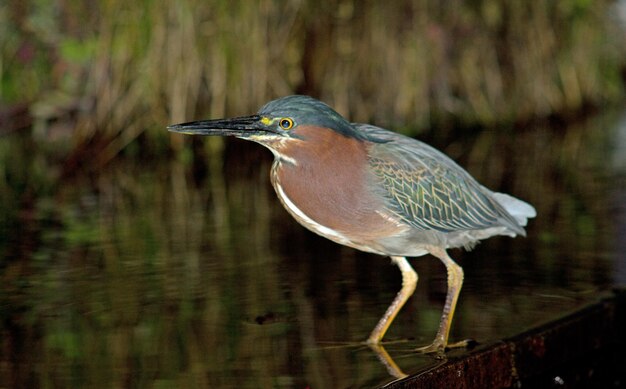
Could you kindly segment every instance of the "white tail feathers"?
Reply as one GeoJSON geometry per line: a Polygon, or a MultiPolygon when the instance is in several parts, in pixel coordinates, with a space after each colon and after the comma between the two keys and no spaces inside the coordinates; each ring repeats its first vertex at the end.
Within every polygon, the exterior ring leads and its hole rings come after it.
{"type": "Polygon", "coordinates": [[[499,202],[512,217],[518,222],[520,226],[526,226],[527,222],[527,219],[532,218],[536,216],[536,212],[535,208],[531,205],[523,201],[504,193],[499,193],[495,192],[497,193],[493,193],[494,198],[499,202]]]}

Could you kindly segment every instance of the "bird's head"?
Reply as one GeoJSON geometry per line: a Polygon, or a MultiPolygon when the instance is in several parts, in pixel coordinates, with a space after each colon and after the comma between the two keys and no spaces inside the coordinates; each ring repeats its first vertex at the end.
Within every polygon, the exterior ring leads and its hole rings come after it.
{"type": "Polygon", "coordinates": [[[276,144],[284,144],[294,140],[307,142],[308,138],[306,131],[332,131],[351,138],[364,139],[364,135],[357,131],[353,125],[326,104],[309,96],[293,95],[274,100],[263,106],[256,115],[222,119],[199,121],[172,125],[168,127],[168,131],[194,135],[209,135],[233,136],[254,141],[273,149],[276,144]]]}

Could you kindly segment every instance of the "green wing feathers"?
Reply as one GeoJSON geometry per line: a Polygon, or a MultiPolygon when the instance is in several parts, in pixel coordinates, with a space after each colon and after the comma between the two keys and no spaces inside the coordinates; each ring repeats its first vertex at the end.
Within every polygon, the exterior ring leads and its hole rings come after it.
{"type": "MultiPolygon", "coordinates": [[[[524,230],[516,219],[504,209],[493,193],[479,184],[462,168],[444,154],[422,142],[371,125],[354,124],[361,131],[367,134],[372,142],[369,151],[369,166],[386,200],[387,210],[417,229],[450,232],[469,230],[479,230],[494,227],[505,227],[513,234],[525,234],[524,230]]],[[[523,208],[524,217],[532,217],[531,212],[523,208]]],[[[519,203],[534,211],[531,206],[515,199],[519,203]]],[[[520,208],[516,205],[514,209],[520,208]]]]}
{"type": "Polygon", "coordinates": [[[480,229],[496,226],[501,216],[492,202],[477,188],[473,187],[472,183],[433,160],[427,161],[422,160],[423,166],[407,166],[399,163],[372,157],[370,163],[373,172],[379,178],[382,185],[389,196],[388,203],[390,210],[405,221],[417,228],[425,230],[435,230],[446,232],[480,229]]]}

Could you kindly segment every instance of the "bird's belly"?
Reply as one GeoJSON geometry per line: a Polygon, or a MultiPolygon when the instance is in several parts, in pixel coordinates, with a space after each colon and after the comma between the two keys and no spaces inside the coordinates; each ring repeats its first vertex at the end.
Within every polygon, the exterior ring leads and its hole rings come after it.
{"type": "Polygon", "coordinates": [[[338,243],[346,245],[350,245],[350,239],[343,234],[333,229],[320,224],[312,219],[293,203],[289,197],[285,193],[281,186],[275,186],[277,194],[283,205],[294,218],[302,225],[314,232],[338,243]]]}
{"type": "Polygon", "coordinates": [[[366,169],[368,163],[366,150],[361,142],[332,133],[325,133],[326,137],[316,142],[310,141],[322,134],[319,129],[305,134],[309,139],[310,143],[298,142],[292,143],[290,148],[280,151],[289,157],[290,161],[282,161],[280,154],[272,167],[271,181],[283,205],[298,222],[314,232],[338,243],[366,251],[386,255],[390,254],[379,242],[388,238],[404,234],[410,227],[398,219],[384,213],[385,206],[383,197],[377,192],[378,184],[366,169]],[[313,143],[324,147],[311,147],[313,143]]]}
{"type": "Polygon", "coordinates": [[[297,197],[298,193],[288,194],[279,182],[275,181],[274,186],[281,203],[300,224],[312,231],[337,243],[368,252],[384,255],[395,255],[389,251],[382,242],[396,236],[402,235],[408,230],[407,226],[396,221],[361,201],[345,202],[343,206],[334,203],[332,198],[322,205],[316,206],[311,200],[305,201],[297,197]]]}
{"type": "MultiPolygon", "coordinates": [[[[311,218],[293,203],[280,186],[275,186],[279,198],[282,204],[295,219],[302,225],[313,232],[337,243],[363,251],[386,256],[392,255],[417,257],[427,254],[432,239],[427,239],[424,235],[423,240],[415,239],[412,235],[409,227],[391,223],[397,226],[391,234],[387,225],[392,221],[382,213],[378,214],[381,219],[374,225],[368,225],[368,232],[362,231],[359,227],[346,232],[337,230],[321,224],[311,218]]],[[[359,225],[362,227],[367,225],[359,225]]]]}

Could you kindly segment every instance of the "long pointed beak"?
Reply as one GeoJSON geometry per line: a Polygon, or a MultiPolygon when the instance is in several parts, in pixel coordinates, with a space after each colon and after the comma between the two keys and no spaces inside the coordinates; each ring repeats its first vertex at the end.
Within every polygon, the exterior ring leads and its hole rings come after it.
{"type": "Polygon", "coordinates": [[[270,132],[266,126],[261,123],[261,117],[257,115],[249,116],[225,119],[198,121],[171,125],[167,127],[168,131],[192,135],[215,136],[226,136],[247,137],[251,135],[270,132]]]}

